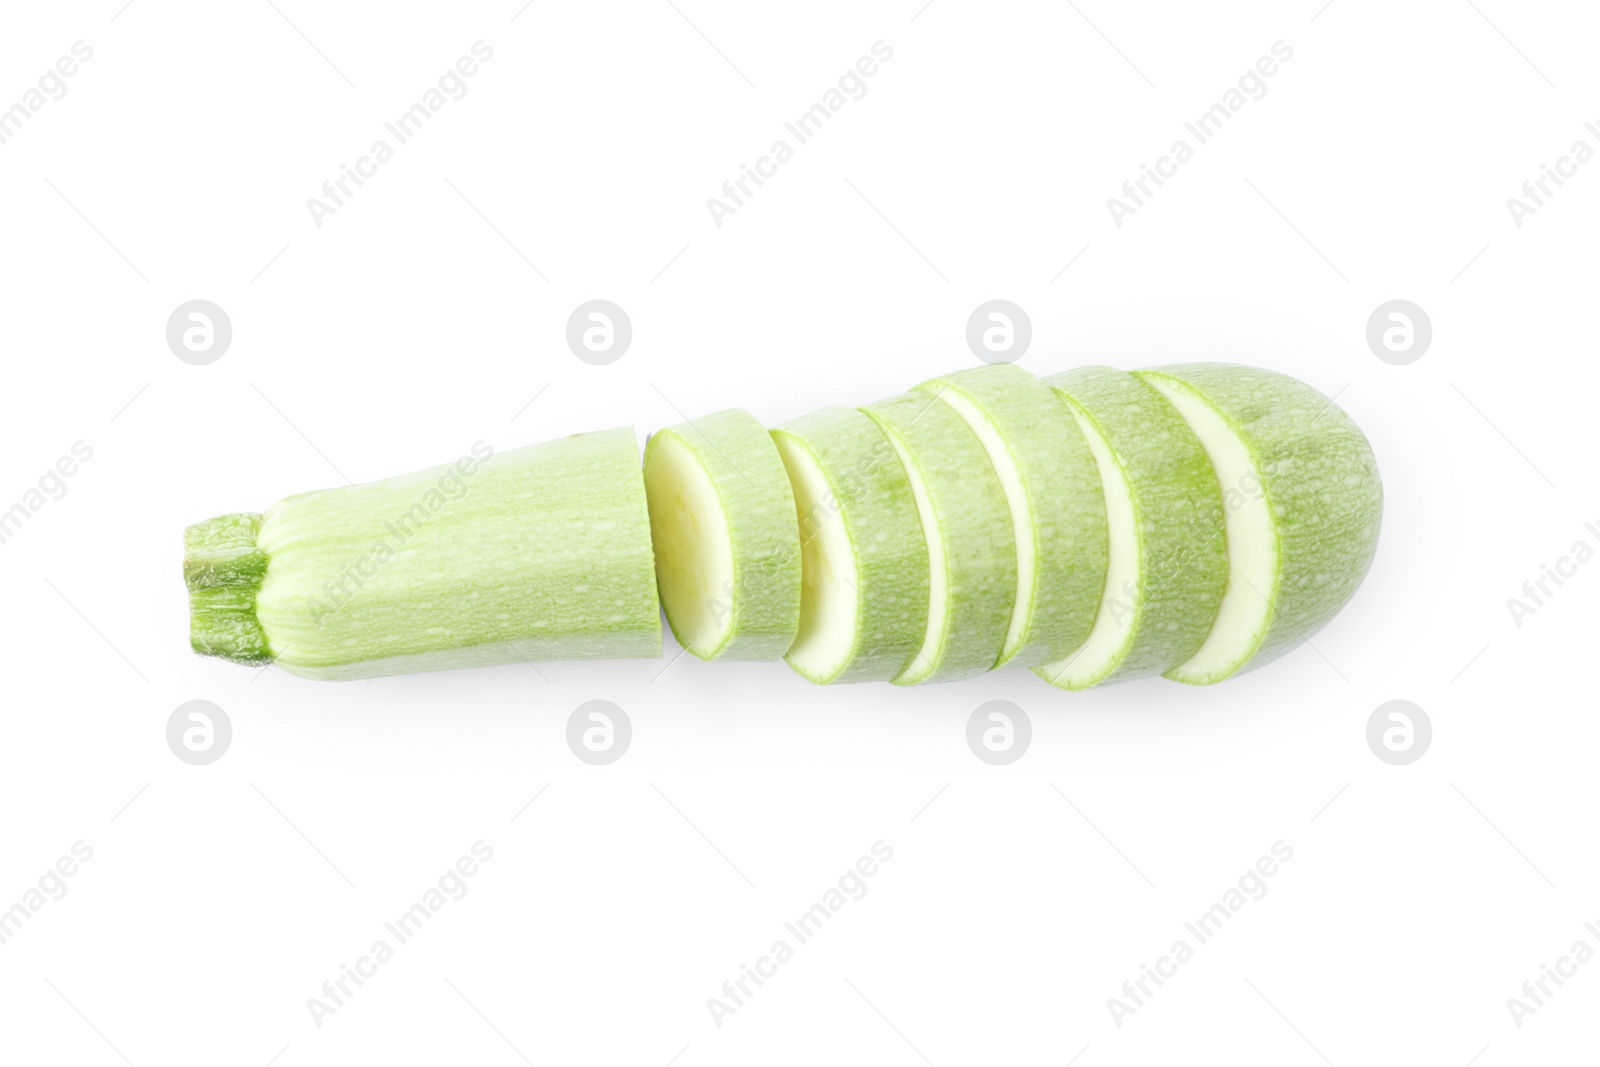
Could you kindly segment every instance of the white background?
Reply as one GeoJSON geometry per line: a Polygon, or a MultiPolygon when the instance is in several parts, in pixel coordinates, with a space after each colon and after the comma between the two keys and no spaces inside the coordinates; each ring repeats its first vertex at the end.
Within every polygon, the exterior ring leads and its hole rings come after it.
{"type": "Polygon", "coordinates": [[[1592,47],[1600,22],[1583,4],[1453,0],[1134,4],[719,2],[363,4],[108,0],[10,8],[0,43],[0,107],[16,102],[79,39],[95,55],[0,151],[5,376],[0,510],[81,439],[95,454],[0,552],[6,650],[0,908],[15,903],[79,839],[94,855],[0,952],[0,1060],[70,1064],[599,1063],[1172,1063],[1538,1063],[1592,1056],[1600,963],[1589,964],[1519,1029],[1505,1003],[1600,919],[1593,765],[1600,734],[1592,678],[1600,562],[1587,566],[1518,629],[1505,603],[1596,522],[1593,316],[1599,162],[1516,228],[1504,203],[1600,118],[1592,47]],[[1079,695],[1054,691],[1023,670],[921,689],[810,686],[782,665],[659,661],[566,663],[326,685],[192,655],[179,564],[182,526],[305,490],[447,462],[480,437],[501,448],[609,425],[654,428],[737,404],[773,425],[828,403],[866,403],[973,360],[963,336],[971,309],[996,296],[1024,306],[1035,327],[1028,370],[1215,359],[1260,363],[1334,393],[1372,438],[1388,493],[1381,549],[1363,589],[1312,647],[1211,690],[1147,681],[1079,695]],[[1256,99],[1119,230],[1105,204],[1280,39],[1295,51],[1256,99]],[[480,838],[495,850],[468,887],[319,1029],[305,1005],[480,838]],[[895,50],[867,87],[719,230],[704,204],[881,39],[895,50]],[[705,1005],[880,838],[895,858],[739,1012],[715,1026],[705,1005]],[[495,56],[344,208],[315,227],[305,204],[481,38],[495,56]],[[1106,1005],[1280,839],[1295,856],[1145,1007],[1116,1027],[1106,1005]],[[562,335],[572,308],[599,296],[627,309],[636,335],[623,359],[599,368],[573,358],[562,335]],[[565,747],[566,717],[594,697],[627,709],[634,745],[609,767],[583,765],[565,747]],[[967,716],[994,697],[1027,709],[1034,744],[1017,764],[991,768],[966,748],[967,716]],[[1366,348],[1368,314],[1395,297],[1427,309],[1435,340],[1418,363],[1391,367],[1366,348]],[[163,338],[171,310],[198,297],[227,309],[235,339],[214,365],[180,363],[163,338]],[[195,697],[225,708],[235,737],[219,763],[191,768],[166,748],[167,717],[195,697]],[[1367,717],[1396,697],[1426,709],[1435,739],[1420,762],[1389,767],[1366,748],[1367,717]]]}

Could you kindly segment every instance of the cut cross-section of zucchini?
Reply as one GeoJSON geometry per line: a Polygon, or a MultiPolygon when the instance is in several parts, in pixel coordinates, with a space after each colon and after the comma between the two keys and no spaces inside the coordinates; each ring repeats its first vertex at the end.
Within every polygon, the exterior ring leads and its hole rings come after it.
{"type": "Polygon", "coordinates": [[[1017,590],[1009,626],[996,666],[1010,662],[1029,667],[1061,659],[1082,644],[1091,631],[1105,583],[1107,563],[1106,512],[1097,464],[1068,406],[1053,388],[1014,364],[993,364],[944,375],[918,387],[952,407],[979,439],[992,464],[1009,506],[1017,554],[1017,590]]]}
{"type": "Polygon", "coordinates": [[[1195,654],[1166,673],[1170,679],[1191,684],[1211,684],[1262,665],[1295,648],[1327,623],[1354,593],[1372,563],[1381,526],[1383,491],[1375,459],[1363,432],[1330,398],[1293,378],[1257,368],[1222,364],[1191,364],[1138,372],[1139,376],[1163,394],[1189,424],[1209,456],[1222,488],[1228,552],[1228,586],[1213,627],[1195,654]]]}
{"type": "Polygon", "coordinates": [[[732,408],[657,432],[646,445],[644,467],[658,586],[668,623],[680,644],[699,659],[776,660],[792,646],[800,623],[801,559],[794,500],[787,472],[769,433],[751,414],[732,408]]]}
{"type": "Polygon", "coordinates": [[[1202,644],[1215,619],[1227,578],[1222,508],[1218,484],[1207,455],[1186,422],[1159,392],[1134,375],[1107,367],[1084,367],[1045,379],[1069,401],[1098,464],[1104,489],[1109,533],[1109,562],[1106,587],[1091,635],[1081,647],[1059,661],[1034,668],[1039,675],[1060,688],[1073,689],[1162,673],[1187,660],[1202,644]]]}
{"type": "Polygon", "coordinates": [[[771,431],[791,481],[799,525],[803,578],[800,625],[796,640],[785,658],[798,673],[816,683],[895,679],[921,647],[928,611],[929,575],[927,553],[911,486],[890,442],[870,418],[850,408],[831,407],[806,415],[771,431]]]}
{"type": "Polygon", "coordinates": [[[924,638],[916,656],[893,681],[897,684],[958,680],[994,669],[1004,646],[1017,590],[1017,557],[1012,521],[1004,492],[981,442],[955,410],[930,393],[917,391],[882,401],[862,409],[886,432],[908,476],[925,538],[930,571],[929,607],[924,638]]]}

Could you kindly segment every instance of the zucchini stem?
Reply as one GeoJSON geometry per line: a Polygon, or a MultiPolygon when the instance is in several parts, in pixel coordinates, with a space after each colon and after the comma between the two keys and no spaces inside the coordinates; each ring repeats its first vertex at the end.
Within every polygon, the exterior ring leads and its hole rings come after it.
{"type": "Polygon", "coordinates": [[[273,659],[267,638],[256,616],[256,595],[267,568],[268,556],[256,544],[263,516],[255,513],[238,513],[219,516],[185,528],[184,578],[189,594],[192,648],[197,652],[242,663],[258,663],[273,659]]]}

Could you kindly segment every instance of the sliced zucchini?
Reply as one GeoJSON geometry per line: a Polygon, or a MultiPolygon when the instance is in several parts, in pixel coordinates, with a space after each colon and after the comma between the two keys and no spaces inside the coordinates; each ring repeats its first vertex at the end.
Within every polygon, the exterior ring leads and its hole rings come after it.
{"type": "Polygon", "coordinates": [[[955,409],[982,444],[1003,489],[1011,517],[1017,555],[1017,589],[1008,630],[996,666],[1010,662],[1029,667],[1061,659],[1081,645],[1093,628],[1108,566],[1106,512],[1096,461],[1066,402],[1053,388],[1014,364],[993,364],[944,375],[918,387],[955,409]]]}
{"type": "Polygon", "coordinates": [[[701,659],[777,660],[791,648],[799,627],[801,596],[801,554],[793,493],[785,468],[769,433],[752,415],[734,408],[654,433],[645,450],[644,468],[658,587],[668,623],[681,646],[701,659]]]}
{"type": "Polygon", "coordinates": [[[1137,372],[1173,404],[1205,448],[1222,487],[1228,551],[1228,586],[1214,625],[1196,654],[1169,670],[1167,678],[1191,684],[1211,684],[1262,665],[1297,647],[1328,622],[1353,595],[1372,563],[1381,526],[1383,499],[1381,479],[1370,445],[1358,426],[1324,394],[1293,378],[1262,369],[1223,364],[1190,364],[1137,372]]]}
{"type": "Polygon", "coordinates": [[[833,406],[797,419],[771,432],[790,479],[798,518],[803,576],[799,632],[785,659],[801,675],[817,683],[896,679],[920,648],[928,613],[929,575],[927,552],[912,490],[892,445],[873,421],[854,409],[833,406]]]}
{"type": "Polygon", "coordinates": [[[1017,555],[1011,515],[1004,492],[981,442],[956,411],[929,392],[911,392],[863,408],[886,433],[909,479],[926,544],[930,578],[926,629],[918,653],[893,682],[904,685],[962,679],[993,669],[1004,646],[1017,590],[1017,555]]]}
{"type": "Polygon", "coordinates": [[[1039,675],[1060,688],[1075,689],[1162,673],[1187,660],[1201,646],[1216,616],[1228,576],[1220,490],[1206,453],[1181,416],[1156,390],[1134,375],[1107,367],[1084,367],[1044,379],[1068,400],[1097,461],[1104,489],[1109,535],[1108,578],[1093,629],[1082,646],[1059,661],[1034,668],[1039,675]]]}

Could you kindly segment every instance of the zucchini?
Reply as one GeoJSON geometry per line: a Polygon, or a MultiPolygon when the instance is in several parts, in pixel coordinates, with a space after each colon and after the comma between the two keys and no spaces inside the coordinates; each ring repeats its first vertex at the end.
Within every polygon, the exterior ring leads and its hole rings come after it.
{"type": "Polygon", "coordinates": [[[681,646],[701,659],[777,660],[788,651],[798,632],[801,607],[801,554],[794,498],[786,470],[768,431],[750,414],[733,408],[653,434],[645,449],[644,470],[658,587],[668,623],[681,646]]]}
{"type": "Polygon", "coordinates": [[[887,435],[907,475],[925,539],[930,578],[927,623],[919,651],[893,682],[903,685],[962,679],[994,669],[1004,646],[1017,590],[1017,554],[1006,496],[980,441],[955,410],[930,393],[910,392],[863,408],[887,435]]]}
{"type": "Polygon", "coordinates": [[[623,428],[579,435],[496,454],[481,442],[455,463],[376,482],[290,496],[264,513],[220,516],[186,529],[184,571],[191,604],[191,642],[195,651],[244,663],[272,662],[299,676],[328,679],[358,679],[399,673],[537,660],[659,657],[662,651],[659,609],[643,480],[634,430],[623,428]]]}
{"type": "Polygon", "coordinates": [[[784,658],[797,673],[817,684],[898,678],[922,645],[929,608],[929,568],[927,552],[911,486],[891,444],[871,418],[851,408],[830,407],[792,421],[771,432],[793,487],[802,551],[803,580],[800,624],[796,641],[784,658]]]}
{"type": "Polygon", "coordinates": [[[1080,648],[1059,661],[1034,668],[1039,675],[1060,688],[1073,689],[1163,673],[1190,658],[1200,648],[1215,619],[1228,577],[1219,486],[1206,453],[1185,421],[1158,391],[1133,374],[1107,367],[1085,367],[1044,379],[1068,400],[1096,458],[1104,488],[1109,534],[1109,562],[1105,589],[1091,635],[1080,648]]]}
{"type": "Polygon", "coordinates": [[[1017,588],[1006,638],[995,667],[1011,662],[1029,667],[1061,659],[1082,644],[1091,631],[1104,585],[1107,565],[1107,537],[1105,505],[1096,462],[1065,401],[1051,387],[1015,364],[993,364],[944,375],[918,387],[951,406],[979,439],[995,471],[1009,507],[1017,559],[1017,588]]]}
{"type": "Polygon", "coordinates": [[[1381,526],[1383,503],[1381,478],[1370,445],[1358,426],[1324,394],[1293,378],[1257,368],[1220,364],[1188,364],[1139,372],[1139,376],[1162,393],[1188,422],[1208,454],[1224,493],[1229,579],[1220,610],[1204,644],[1190,658],[1174,666],[1166,677],[1190,684],[1211,684],[1260,666],[1297,647],[1328,622],[1353,595],[1372,563],[1381,526]]]}
{"type": "Polygon", "coordinates": [[[1305,641],[1349,600],[1372,564],[1381,525],[1383,489],[1368,440],[1332,400],[1292,378],[1254,368],[1198,363],[1133,372],[1091,366],[1040,379],[1008,363],[941,374],[905,393],[861,408],[829,407],[770,430],[737,408],[656,432],[641,457],[631,428],[582,434],[498,454],[481,442],[455,463],[371,483],[291,496],[262,513],[225,514],[186,528],[184,568],[193,648],[201,654],[335,680],[533,660],[660,657],[662,615],[684,649],[703,659],[783,660],[812,683],[882,680],[904,685],[967,678],[1012,663],[1069,690],[1157,674],[1188,684],[1210,684],[1265,664],[1305,641]]]}

